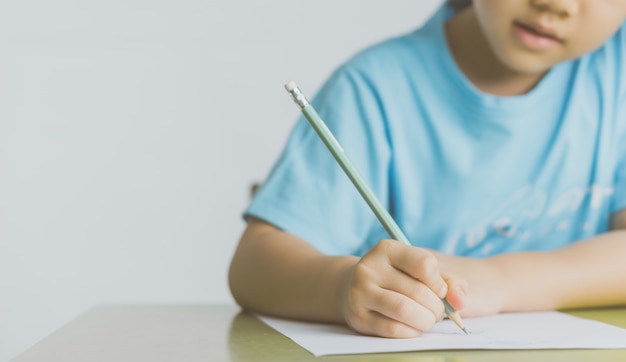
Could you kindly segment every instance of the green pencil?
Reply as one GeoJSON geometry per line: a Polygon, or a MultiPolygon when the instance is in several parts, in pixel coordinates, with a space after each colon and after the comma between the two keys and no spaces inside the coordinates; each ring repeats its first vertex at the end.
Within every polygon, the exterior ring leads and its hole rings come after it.
{"type": "MultiPolygon", "coordinates": [[[[411,244],[390,214],[383,206],[354,166],[345,153],[342,147],[293,80],[285,84],[285,89],[290,93],[295,103],[298,105],[306,119],[313,128],[354,185],[376,216],[391,237],[408,245],[412,245],[411,244]]],[[[446,314],[453,322],[467,334],[466,330],[458,312],[456,312],[444,298],[442,301],[444,305],[446,314]]]]}

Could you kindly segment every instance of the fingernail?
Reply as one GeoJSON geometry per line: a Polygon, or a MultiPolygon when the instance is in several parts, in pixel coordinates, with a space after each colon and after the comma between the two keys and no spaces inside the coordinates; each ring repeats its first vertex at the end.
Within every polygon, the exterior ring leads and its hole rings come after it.
{"type": "Polygon", "coordinates": [[[456,293],[460,296],[464,297],[466,294],[463,288],[459,287],[456,287],[454,288],[456,293]]]}
{"type": "Polygon", "coordinates": [[[438,295],[441,299],[445,298],[446,294],[447,296],[448,288],[447,286],[444,282],[444,284],[440,290],[439,289],[438,295]]]}

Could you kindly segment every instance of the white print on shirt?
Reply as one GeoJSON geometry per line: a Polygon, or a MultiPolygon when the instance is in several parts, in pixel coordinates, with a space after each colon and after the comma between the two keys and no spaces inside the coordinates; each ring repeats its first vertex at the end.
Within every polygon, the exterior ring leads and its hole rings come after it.
{"type": "MultiPolygon", "coordinates": [[[[569,218],[579,211],[584,202],[588,197],[590,210],[599,210],[605,201],[607,201],[614,192],[613,188],[600,185],[593,185],[589,187],[574,187],[563,192],[552,202],[548,204],[548,194],[543,191],[533,191],[532,185],[525,185],[516,191],[501,204],[482,222],[453,233],[446,243],[445,252],[452,254],[459,249],[474,249],[481,245],[481,254],[489,254],[493,246],[489,243],[482,244],[487,237],[493,235],[506,239],[513,239],[526,240],[543,238],[553,233],[566,232],[577,226],[573,225],[569,218]],[[557,220],[547,224],[535,223],[535,228],[523,228],[524,222],[542,218],[557,220]]],[[[578,227],[582,230],[589,231],[594,227],[591,222],[586,222],[578,227]]]]}

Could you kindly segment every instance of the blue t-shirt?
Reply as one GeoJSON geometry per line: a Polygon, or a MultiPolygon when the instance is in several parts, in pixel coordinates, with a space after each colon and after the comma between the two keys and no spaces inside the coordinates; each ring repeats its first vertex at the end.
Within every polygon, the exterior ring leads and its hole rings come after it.
{"type": "MultiPolygon", "coordinates": [[[[456,65],[447,46],[444,31],[445,11],[443,7],[423,27],[409,34],[379,43],[356,55],[333,73],[312,102],[356,167],[414,245],[465,256],[485,256],[520,250],[552,250],[606,231],[611,214],[626,207],[626,26],[622,27],[603,47],[581,58],[555,65],[533,90],[525,95],[506,97],[483,94],[467,80],[456,65]]],[[[379,241],[389,236],[306,120],[300,117],[294,128],[282,155],[244,214],[260,218],[307,241],[327,255],[345,254],[362,255],[379,241]]]]}

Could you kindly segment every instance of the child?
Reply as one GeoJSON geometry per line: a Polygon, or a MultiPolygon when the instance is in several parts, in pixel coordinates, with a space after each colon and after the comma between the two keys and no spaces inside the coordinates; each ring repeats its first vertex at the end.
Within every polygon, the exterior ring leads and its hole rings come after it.
{"type": "Polygon", "coordinates": [[[311,102],[380,200],[385,204],[414,247],[392,241],[308,123],[300,118],[290,137],[284,153],[246,211],[247,227],[232,261],[229,278],[233,296],[242,307],[256,312],[297,319],[345,323],[360,333],[389,337],[412,337],[431,328],[444,315],[443,296],[464,316],[479,316],[502,312],[544,310],[626,304],[626,57],[626,0],[475,0],[463,7],[444,5],[424,26],[412,33],[382,42],[356,55],[334,73],[311,102]]]}

